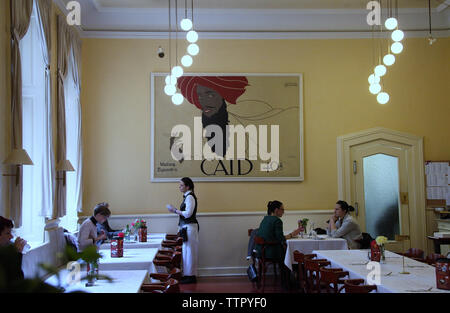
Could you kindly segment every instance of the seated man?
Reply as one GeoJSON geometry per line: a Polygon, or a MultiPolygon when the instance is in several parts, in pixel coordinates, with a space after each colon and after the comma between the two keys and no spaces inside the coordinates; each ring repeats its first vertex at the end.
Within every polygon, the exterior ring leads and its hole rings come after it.
{"type": "MultiPolygon", "coordinates": [[[[103,232],[105,232],[107,237],[107,239],[111,239],[115,236],[116,236],[121,232],[120,230],[118,231],[111,229],[110,225],[109,224],[107,219],[104,223],[97,223],[97,234],[99,235],[103,232]]],[[[109,204],[105,202],[101,202],[103,203],[100,203],[96,206],[103,206],[109,209],[109,204]]],[[[104,241],[105,240],[101,240],[96,243],[97,245],[101,245],[104,241]]]]}
{"type": "Polygon", "coordinates": [[[104,223],[108,219],[112,212],[102,203],[95,206],[93,216],[83,222],[80,228],[78,235],[78,246],[79,252],[83,251],[87,247],[91,245],[95,245],[98,241],[106,239],[107,237],[106,233],[103,230],[99,236],[97,233],[97,223],[104,223]]]}
{"type": "Polygon", "coordinates": [[[24,274],[22,270],[22,254],[24,247],[27,243],[23,238],[17,237],[13,243],[11,240],[13,237],[12,232],[13,226],[13,222],[10,220],[0,216],[0,248],[2,251],[0,254],[0,267],[2,270],[1,274],[7,276],[3,278],[8,285],[17,283],[24,279],[24,274]],[[10,264],[9,260],[16,260],[15,264],[10,264]],[[13,255],[9,255],[12,253],[13,255]]]}

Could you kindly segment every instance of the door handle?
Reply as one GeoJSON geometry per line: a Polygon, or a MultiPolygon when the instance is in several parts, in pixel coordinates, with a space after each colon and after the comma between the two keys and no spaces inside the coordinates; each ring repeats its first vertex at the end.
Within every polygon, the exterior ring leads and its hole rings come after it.
{"type": "Polygon", "coordinates": [[[358,216],[359,214],[359,207],[358,202],[355,202],[355,215],[358,216]]]}

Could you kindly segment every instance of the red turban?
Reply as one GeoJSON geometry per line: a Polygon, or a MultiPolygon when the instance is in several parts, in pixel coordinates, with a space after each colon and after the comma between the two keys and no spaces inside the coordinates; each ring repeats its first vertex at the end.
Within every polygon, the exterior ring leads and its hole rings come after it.
{"type": "Polygon", "coordinates": [[[195,105],[198,109],[203,109],[198,99],[197,90],[197,85],[201,85],[214,90],[217,92],[229,103],[236,104],[236,100],[245,92],[245,87],[249,85],[246,76],[183,76],[178,79],[177,85],[185,99],[187,99],[190,103],[195,105]]]}

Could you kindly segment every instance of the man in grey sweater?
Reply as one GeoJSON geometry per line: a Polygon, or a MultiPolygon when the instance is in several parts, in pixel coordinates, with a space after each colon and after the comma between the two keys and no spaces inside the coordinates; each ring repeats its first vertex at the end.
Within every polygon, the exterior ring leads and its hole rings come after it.
{"type": "Polygon", "coordinates": [[[94,214],[90,218],[85,220],[82,224],[79,230],[78,235],[78,246],[79,252],[84,250],[87,247],[91,245],[95,245],[97,241],[106,239],[108,237],[104,231],[99,235],[97,237],[97,225],[98,223],[102,224],[108,219],[111,214],[111,212],[108,208],[104,203],[99,203],[94,209],[94,214]]]}

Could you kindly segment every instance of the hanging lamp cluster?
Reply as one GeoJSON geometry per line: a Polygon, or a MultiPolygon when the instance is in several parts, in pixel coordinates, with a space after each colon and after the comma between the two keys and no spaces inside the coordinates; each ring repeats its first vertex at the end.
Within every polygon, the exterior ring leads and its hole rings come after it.
{"type": "MultiPolygon", "coordinates": [[[[385,28],[389,31],[391,31],[390,36],[392,42],[389,42],[387,54],[381,59],[382,52],[381,43],[382,38],[380,41],[380,47],[378,59],[378,65],[375,66],[373,72],[368,79],[370,93],[377,95],[377,101],[381,104],[386,104],[390,98],[388,93],[382,90],[383,83],[382,82],[382,77],[386,75],[387,71],[387,67],[391,66],[395,63],[396,59],[394,54],[399,55],[403,50],[403,46],[401,42],[404,37],[404,32],[398,28],[398,9],[397,0],[395,0],[396,4],[396,13],[394,18],[393,14],[392,1],[388,0],[388,9],[389,15],[384,24],[385,28]]],[[[380,33],[382,33],[382,25],[380,25],[380,33]]],[[[372,28],[372,34],[374,32],[372,28]]]]}
{"type": "Polygon", "coordinates": [[[176,25],[175,50],[175,66],[172,67],[171,42],[172,26],[171,15],[172,17],[171,8],[171,4],[172,0],[168,0],[169,4],[169,66],[170,68],[169,75],[166,76],[165,81],[166,84],[164,90],[166,95],[170,96],[173,104],[178,105],[182,104],[184,98],[177,90],[176,86],[178,78],[184,74],[184,68],[190,67],[193,63],[193,56],[198,55],[200,50],[198,45],[196,43],[199,37],[197,32],[194,29],[193,0],[191,0],[191,18],[188,17],[188,11],[187,0],[185,0],[185,17],[180,21],[178,21],[178,0],[175,0],[175,21],[176,25]],[[186,32],[186,39],[189,44],[183,57],[180,58],[181,65],[178,64],[178,25],[181,27],[182,31],[186,32]]]}

